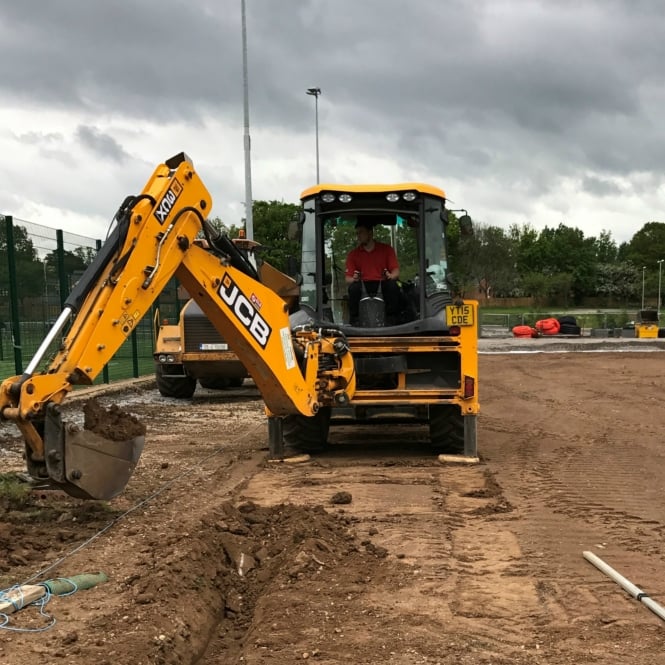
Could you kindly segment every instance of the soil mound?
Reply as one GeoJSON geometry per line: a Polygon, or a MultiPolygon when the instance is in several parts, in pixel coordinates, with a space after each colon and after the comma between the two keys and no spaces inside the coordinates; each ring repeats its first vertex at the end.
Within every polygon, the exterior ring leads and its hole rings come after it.
{"type": "Polygon", "coordinates": [[[134,416],[122,410],[114,403],[108,410],[103,407],[94,399],[89,399],[84,406],[84,428],[88,430],[113,441],[125,441],[146,434],[146,427],[134,416]]]}

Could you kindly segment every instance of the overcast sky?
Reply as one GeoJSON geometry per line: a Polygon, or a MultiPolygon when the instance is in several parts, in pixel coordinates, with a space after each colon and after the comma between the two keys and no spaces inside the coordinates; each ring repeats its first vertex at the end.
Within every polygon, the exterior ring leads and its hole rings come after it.
{"type": "MultiPolygon", "coordinates": [[[[617,242],[627,241],[648,221],[664,221],[665,195],[665,2],[650,0],[246,0],[252,178],[253,198],[297,203],[300,192],[316,182],[315,137],[315,100],[304,91],[319,86],[320,182],[370,183],[422,180],[445,189],[452,208],[465,208],[478,221],[503,227],[529,222],[537,229],[562,223],[581,228],[588,237],[608,229],[617,242]]],[[[101,239],[124,196],[139,193],[156,165],[179,151],[188,152],[213,197],[213,215],[237,226],[245,212],[241,0],[0,0],[0,213],[101,239]]]]}

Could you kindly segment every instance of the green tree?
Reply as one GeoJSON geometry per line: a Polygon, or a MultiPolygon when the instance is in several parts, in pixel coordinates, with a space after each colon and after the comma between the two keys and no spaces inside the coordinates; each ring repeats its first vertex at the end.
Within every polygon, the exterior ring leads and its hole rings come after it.
{"type": "MultiPolygon", "coordinates": [[[[80,252],[63,250],[62,263],[66,282],[70,291],[87,266],[85,261],[80,252]]],[[[57,250],[53,250],[46,255],[44,259],[44,278],[49,277],[49,281],[53,280],[55,284],[58,284],[58,275],[60,267],[58,252],[57,250]]]]}
{"type": "MultiPolygon", "coordinates": [[[[596,259],[597,243],[596,238],[585,238],[582,230],[561,224],[556,228],[544,227],[535,240],[530,229],[520,237],[518,265],[522,274],[541,272],[552,280],[558,275],[566,274],[572,276],[570,283],[570,291],[577,302],[585,295],[591,295],[595,293],[594,279],[596,259]]],[[[567,298],[564,286],[568,278],[556,277],[557,285],[553,293],[551,288],[546,289],[552,297],[556,293],[567,298]]]]}
{"type": "Polygon", "coordinates": [[[524,276],[530,273],[538,271],[541,263],[537,248],[538,236],[538,232],[528,223],[521,226],[516,225],[512,225],[509,230],[509,235],[516,247],[516,267],[519,274],[524,276]]]}
{"type": "MultiPolygon", "coordinates": [[[[239,228],[234,225],[229,226],[224,223],[220,217],[215,217],[207,220],[215,229],[223,233],[227,234],[230,238],[234,238],[238,237],[239,233],[239,228]]],[[[203,237],[202,233],[198,237],[203,237]]]]}
{"type": "Polygon", "coordinates": [[[261,251],[261,256],[272,265],[283,272],[288,272],[288,258],[299,256],[299,246],[297,242],[288,238],[288,231],[289,225],[300,212],[299,204],[286,203],[278,201],[266,201],[258,200],[253,202],[253,217],[254,239],[265,247],[261,251]]]}
{"type": "Polygon", "coordinates": [[[571,296],[573,277],[570,273],[561,272],[547,275],[541,272],[530,272],[523,276],[521,282],[523,294],[534,298],[535,304],[539,307],[554,304],[559,304],[565,307],[568,306],[571,296]]]}
{"type": "Polygon", "coordinates": [[[641,278],[641,272],[632,263],[625,261],[620,261],[609,263],[599,263],[596,268],[597,276],[597,290],[598,294],[607,298],[607,306],[620,305],[626,307],[629,301],[637,296],[641,278]]]}
{"type": "Polygon", "coordinates": [[[620,258],[632,264],[638,270],[637,285],[637,291],[641,293],[643,276],[647,303],[655,304],[657,299],[656,295],[658,288],[659,279],[662,275],[658,261],[665,258],[665,223],[655,222],[645,224],[631,239],[628,243],[624,243],[619,249],[620,258]]]}
{"type": "Polygon", "coordinates": [[[630,262],[639,267],[643,266],[657,265],[658,260],[665,258],[665,223],[656,222],[654,221],[645,224],[621,250],[622,258],[630,262]]]}
{"type": "MultiPolygon", "coordinates": [[[[70,274],[74,272],[79,272],[85,269],[87,265],[83,258],[75,252],[64,250],[63,253],[62,261],[65,273],[70,274]]],[[[57,250],[53,250],[45,256],[44,261],[48,268],[52,269],[55,272],[57,272],[59,263],[58,252],[57,250]]]]}
{"type": "Polygon", "coordinates": [[[463,255],[458,259],[464,274],[473,280],[478,290],[488,297],[512,293],[515,286],[517,273],[515,269],[516,259],[516,244],[502,228],[496,226],[481,224],[476,224],[473,235],[460,243],[459,248],[463,250],[463,255]]]}
{"type": "Polygon", "coordinates": [[[80,259],[84,266],[88,267],[87,266],[91,264],[97,253],[97,251],[95,248],[86,246],[81,246],[74,249],[73,254],[80,259]]]}
{"type": "Polygon", "coordinates": [[[528,272],[521,276],[521,287],[523,295],[531,296],[537,306],[542,306],[546,301],[548,294],[548,287],[550,282],[550,278],[541,272],[528,272]]]}
{"type": "Polygon", "coordinates": [[[611,236],[611,232],[606,230],[602,230],[599,236],[595,241],[595,257],[598,264],[606,264],[611,263],[617,260],[619,256],[618,248],[611,236]]]}
{"type": "MultiPolygon", "coordinates": [[[[18,286],[18,296],[20,300],[26,297],[38,295],[42,292],[44,279],[43,265],[39,258],[33,243],[25,227],[18,225],[13,225],[13,252],[16,269],[16,282],[18,286]]],[[[6,224],[3,219],[0,223],[0,283],[2,290],[8,293],[9,285],[8,249],[6,224]]]]}

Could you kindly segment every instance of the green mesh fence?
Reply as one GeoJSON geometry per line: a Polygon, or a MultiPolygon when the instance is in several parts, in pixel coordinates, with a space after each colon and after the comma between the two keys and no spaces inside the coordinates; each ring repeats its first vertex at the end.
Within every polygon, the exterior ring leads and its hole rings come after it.
{"type": "MultiPolygon", "coordinates": [[[[101,240],[67,232],[0,214],[0,379],[23,373],[60,314],[68,294],[91,262],[102,244],[101,240]]],[[[130,337],[116,353],[100,375],[95,379],[95,383],[107,382],[153,374],[154,370],[152,356],[154,341],[153,319],[157,309],[161,319],[177,320],[182,302],[179,297],[175,278],[161,294],[151,310],[139,323],[130,337]]],[[[59,342],[57,338],[46,353],[39,369],[43,369],[56,352],[59,342]]]]}

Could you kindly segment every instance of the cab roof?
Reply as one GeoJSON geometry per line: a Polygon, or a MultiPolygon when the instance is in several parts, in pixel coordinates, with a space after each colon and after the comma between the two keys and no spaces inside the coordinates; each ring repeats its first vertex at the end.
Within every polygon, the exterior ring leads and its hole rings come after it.
{"type": "Polygon", "coordinates": [[[422,183],[414,182],[405,182],[407,183],[385,184],[378,184],[352,185],[329,183],[318,184],[303,191],[300,196],[301,200],[311,197],[324,192],[372,193],[381,193],[409,191],[416,191],[423,194],[429,194],[443,199],[447,198],[445,192],[441,189],[437,187],[422,183]]]}

